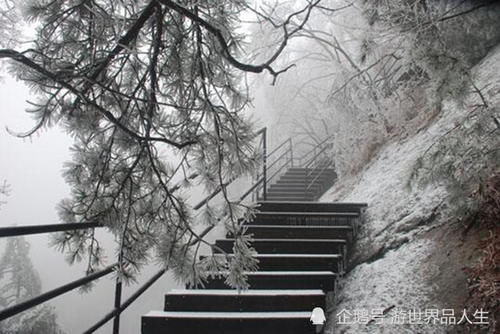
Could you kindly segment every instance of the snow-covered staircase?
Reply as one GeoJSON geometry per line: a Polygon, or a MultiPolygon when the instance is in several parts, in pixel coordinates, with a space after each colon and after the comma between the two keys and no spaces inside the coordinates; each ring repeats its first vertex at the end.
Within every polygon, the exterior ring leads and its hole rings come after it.
{"type": "MultiPolygon", "coordinates": [[[[164,311],[152,311],[142,317],[142,334],[174,333],[179,334],[272,334],[281,333],[294,334],[317,333],[310,320],[312,311],[316,306],[325,309],[325,294],[334,290],[336,277],[343,273],[346,257],[356,226],[355,222],[366,205],[357,203],[327,203],[313,202],[333,181],[335,176],[332,169],[326,177],[321,173],[317,178],[313,170],[295,169],[291,168],[279,181],[269,187],[267,200],[259,202],[259,212],[254,220],[248,224],[247,233],[254,235],[252,245],[258,253],[259,271],[248,273],[249,290],[240,292],[229,288],[224,281],[223,273],[217,273],[208,281],[203,289],[190,289],[174,290],[166,293],[164,311]],[[312,180],[301,182],[301,178],[312,177],[315,184],[305,191],[312,180]]],[[[216,245],[227,254],[231,254],[234,240],[232,235],[228,233],[225,239],[216,240],[216,245]]]]}
{"type": "Polygon", "coordinates": [[[306,168],[294,167],[290,168],[278,179],[276,183],[271,185],[267,193],[267,200],[276,201],[312,201],[316,200],[322,195],[324,191],[332,186],[336,178],[336,174],[333,168],[324,168],[319,166],[315,168],[306,168]]]}

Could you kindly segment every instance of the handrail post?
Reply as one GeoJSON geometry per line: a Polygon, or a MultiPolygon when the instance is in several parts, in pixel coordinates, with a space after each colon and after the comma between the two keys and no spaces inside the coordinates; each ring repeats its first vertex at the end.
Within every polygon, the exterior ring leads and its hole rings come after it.
{"type": "Polygon", "coordinates": [[[264,130],[262,134],[263,148],[263,197],[264,201],[267,200],[267,128],[264,128],[264,130]]]}
{"type": "Polygon", "coordinates": [[[317,146],[315,146],[314,149],[313,165],[313,168],[316,168],[317,166],[317,157],[318,153],[317,152],[316,153],[317,149],[316,150],[317,146]]]}
{"type": "MultiPolygon", "coordinates": [[[[121,305],[122,287],[122,281],[119,275],[116,279],[115,290],[115,294],[114,309],[116,310],[120,309],[121,305]]],[[[120,312],[117,312],[113,320],[113,334],[119,334],[120,320],[120,312]]]]}
{"type": "Polygon", "coordinates": [[[290,155],[291,167],[294,167],[294,160],[293,151],[292,138],[289,138],[290,155]]]}

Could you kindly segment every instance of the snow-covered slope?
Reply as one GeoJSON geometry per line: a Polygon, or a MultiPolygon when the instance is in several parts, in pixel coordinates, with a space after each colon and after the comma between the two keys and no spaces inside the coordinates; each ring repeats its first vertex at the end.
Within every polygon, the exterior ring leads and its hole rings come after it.
{"type": "MultiPolygon", "coordinates": [[[[497,121],[500,117],[500,49],[498,46],[473,69],[470,86],[462,101],[449,99],[442,103],[440,115],[429,125],[419,130],[413,136],[388,143],[361,173],[336,185],[322,197],[322,201],[348,201],[368,203],[364,221],[360,229],[350,271],[341,281],[341,288],[337,294],[327,333],[455,333],[456,327],[442,323],[433,324],[433,319],[423,320],[421,324],[411,323],[408,317],[413,311],[431,314],[437,310],[452,309],[457,323],[461,318],[460,307],[466,297],[466,280],[461,268],[473,260],[471,240],[460,238],[461,226],[456,223],[458,214],[463,209],[464,201],[455,200],[460,191],[450,186],[449,179],[459,177],[469,182],[486,169],[498,167],[498,154],[471,156],[470,152],[490,152],[500,147],[497,121]],[[450,173],[459,175],[442,175],[443,166],[451,163],[450,173]],[[456,149],[451,150],[445,149],[454,145],[456,149]]],[[[447,315],[446,322],[453,317],[447,315]]]]}

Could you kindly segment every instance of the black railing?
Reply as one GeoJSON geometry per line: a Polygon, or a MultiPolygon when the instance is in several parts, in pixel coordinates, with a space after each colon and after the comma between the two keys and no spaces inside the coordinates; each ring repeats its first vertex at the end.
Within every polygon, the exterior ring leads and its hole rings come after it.
{"type": "MultiPolygon", "coordinates": [[[[299,158],[294,157],[292,138],[287,139],[267,154],[267,129],[265,127],[256,132],[256,138],[261,137],[260,146],[262,162],[261,171],[259,170],[253,183],[238,199],[237,203],[241,203],[251,194],[255,194],[256,199],[267,199],[267,185],[288,166],[293,167],[298,163],[298,167],[306,167],[317,166],[317,161],[320,155],[324,153],[327,147],[325,144],[329,138],[317,145],[311,150],[299,158]],[[276,154],[280,154],[275,158],[268,164],[268,160],[276,154]],[[260,187],[263,196],[258,196],[260,187]],[[269,177],[269,170],[275,168],[269,177]],[[312,157],[305,160],[311,153],[312,157]]],[[[0,321],[4,320],[75,289],[81,287],[118,270],[120,263],[115,263],[101,270],[74,281],[13,306],[9,307],[0,311],[0,321]]],[[[163,268],[155,274],[124,302],[121,301],[122,291],[122,282],[119,275],[116,279],[114,309],[83,333],[89,334],[94,332],[113,318],[113,334],[119,334],[120,314],[165,273],[167,269],[163,268]]],[[[4,227],[0,228],[0,237],[12,237],[26,235],[105,227],[100,222],[82,222],[80,223],[50,224],[46,225],[20,226],[4,227]]],[[[224,183],[194,206],[193,210],[198,210],[206,205],[211,200],[228,187],[236,178],[224,183]]],[[[202,240],[216,225],[211,225],[199,233],[196,240],[192,241],[189,246],[193,245],[202,240]]],[[[168,190],[172,193],[181,187],[181,181],[168,190]]],[[[189,180],[194,179],[200,174],[194,173],[185,178],[189,180]]],[[[323,172],[327,166],[323,166],[323,172]]]]}
{"type": "Polygon", "coordinates": [[[306,179],[308,182],[304,190],[304,193],[307,193],[316,182],[318,180],[324,175],[327,169],[333,165],[333,160],[326,153],[327,149],[331,148],[331,144],[327,141],[329,141],[331,137],[327,137],[314,148],[314,154],[308,161],[303,168],[306,168],[306,179]],[[320,156],[324,159],[319,160],[320,156]]]}
{"type": "Polygon", "coordinates": [[[82,286],[90,283],[102,277],[107,275],[116,270],[117,264],[113,264],[102,270],[91,274],[55,289],[49,291],[31,299],[25,301],[13,306],[8,307],[0,312],[0,321],[4,320],[15,315],[34,307],[39,305],[45,302],[82,286]]]}
{"type": "MultiPolygon", "coordinates": [[[[97,272],[92,273],[84,277],[15,305],[6,308],[0,311],[0,321],[4,320],[57,297],[68,292],[88,284],[113,272],[117,271],[119,267],[119,263],[115,263],[97,272]]],[[[119,334],[120,318],[120,314],[166,272],[166,269],[161,269],[144,284],[131,296],[125,302],[121,303],[122,289],[122,281],[118,275],[115,286],[115,292],[114,309],[86,331],[84,333],[89,334],[94,332],[113,318],[113,334],[119,334]]],[[[100,222],[82,222],[80,223],[73,223],[3,227],[0,228],[0,237],[12,237],[44,233],[60,232],[83,229],[97,228],[104,227],[100,222]]],[[[262,172],[264,177],[250,187],[250,191],[245,192],[240,198],[239,202],[243,201],[247,196],[258,188],[263,183],[264,197],[266,193],[266,177],[267,169],[266,165],[267,157],[267,129],[263,128],[256,132],[256,138],[261,135],[262,165],[262,172]]],[[[232,183],[235,179],[231,179],[219,187],[193,207],[194,211],[200,209],[223,190],[232,183]]],[[[211,226],[199,234],[198,241],[211,231],[214,226],[211,226]]],[[[174,192],[180,188],[182,183],[181,181],[168,190],[174,192]]],[[[200,175],[197,173],[193,173],[185,178],[189,180],[194,179],[200,175]]]]}
{"type": "MultiPolygon", "coordinates": [[[[291,137],[282,142],[268,154],[267,159],[271,161],[267,166],[267,173],[271,176],[265,178],[265,184],[268,184],[282,174],[288,168],[296,167],[306,169],[305,177],[307,181],[304,188],[304,192],[309,191],[316,181],[324,175],[327,169],[333,165],[333,159],[326,159],[326,150],[331,147],[331,136],[329,136],[315,145],[302,155],[297,157],[294,154],[294,146],[305,143],[301,141],[294,145],[291,137]],[[273,155],[278,155],[273,159],[271,159],[273,155]]],[[[267,200],[263,192],[263,196],[257,196],[257,199],[267,200]]]]}
{"type": "Polygon", "coordinates": [[[0,237],[9,237],[25,235],[45,233],[57,232],[73,230],[95,228],[104,226],[97,222],[84,222],[82,223],[74,223],[56,224],[38,225],[18,226],[6,227],[0,228],[0,237]]]}

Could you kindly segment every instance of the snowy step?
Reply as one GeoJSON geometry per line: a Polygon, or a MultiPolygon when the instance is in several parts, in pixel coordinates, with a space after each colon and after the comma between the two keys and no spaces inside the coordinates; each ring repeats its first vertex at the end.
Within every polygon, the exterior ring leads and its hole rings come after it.
{"type": "MultiPolygon", "coordinates": [[[[325,271],[331,271],[337,273],[342,271],[342,254],[258,254],[253,257],[259,261],[258,266],[259,270],[266,271],[316,271],[320,270],[325,271]]],[[[224,257],[231,258],[233,254],[216,254],[213,256],[224,258],[224,257]]],[[[205,256],[201,256],[200,259],[206,258],[205,256]]]]}
{"type": "Polygon", "coordinates": [[[311,310],[303,310],[305,311],[285,312],[184,312],[152,311],[142,317],[142,334],[158,334],[169,333],[180,334],[184,333],[195,334],[268,334],[284,333],[291,334],[298,334],[315,333],[315,327],[310,323],[311,310]]]}
{"type": "MultiPolygon", "coordinates": [[[[266,238],[276,238],[317,239],[346,239],[350,238],[353,230],[352,226],[335,226],[313,225],[249,225],[245,234],[253,235],[253,239],[266,238]]],[[[232,238],[231,232],[226,235],[227,238],[232,238]]]]}
{"type": "Polygon", "coordinates": [[[198,296],[207,295],[221,295],[244,296],[289,296],[287,295],[295,296],[299,296],[308,295],[315,296],[319,295],[323,296],[325,295],[323,291],[318,289],[308,289],[294,290],[286,289],[264,290],[252,289],[246,290],[226,289],[228,290],[212,289],[173,289],[167,295],[194,295],[198,296]]]}
{"type": "Polygon", "coordinates": [[[303,202],[304,201],[312,201],[311,199],[316,197],[316,194],[311,193],[307,192],[287,193],[285,192],[282,193],[272,192],[268,192],[267,195],[268,200],[273,200],[268,198],[282,198],[282,201],[297,201],[296,198],[304,198],[303,202]]]}
{"type": "MultiPolygon", "coordinates": [[[[286,180],[281,179],[277,180],[273,185],[280,187],[283,186],[304,187],[306,187],[312,183],[304,178],[294,178],[292,179],[284,179],[286,180]]],[[[320,184],[317,184],[313,183],[314,184],[310,187],[314,186],[318,186],[320,184]]]]}
{"type": "Polygon", "coordinates": [[[347,217],[355,217],[359,216],[359,212],[311,212],[289,211],[267,211],[265,212],[260,212],[256,213],[256,217],[267,216],[297,216],[318,217],[322,217],[326,216],[330,217],[334,216],[347,217]]]}
{"type": "MultiPolygon", "coordinates": [[[[306,171],[313,170],[317,170],[320,168],[314,168],[298,167],[291,167],[287,170],[292,171],[301,171],[308,170],[306,171]]],[[[329,167],[325,169],[330,170],[334,171],[335,169],[332,167],[329,167]]]]}
{"type": "MultiPolygon", "coordinates": [[[[260,271],[256,272],[247,272],[248,282],[251,289],[320,289],[324,291],[333,291],[337,275],[331,271],[305,271],[301,272],[297,271],[260,271]]],[[[228,273],[217,272],[219,273],[212,273],[212,275],[205,284],[204,288],[211,289],[228,289],[224,276],[228,273]]]]}
{"type": "Polygon", "coordinates": [[[268,193],[267,195],[267,199],[270,200],[278,200],[278,199],[283,200],[298,201],[296,200],[307,201],[312,201],[315,197],[315,195],[311,194],[282,194],[268,193]]]}
{"type": "MultiPolygon", "coordinates": [[[[304,190],[310,185],[305,183],[297,184],[288,184],[285,183],[281,184],[271,185],[268,190],[268,192],[304,192],[304,190]]],[[[320,189],[320,185],[314,184],[312,184],[309,189],[309,191],[313,193],[317,193],[320,189]]]]}
{"type": "Polygon", "coordinates": [[[255,215],[255,219],[247,224],[260,224],[267,225],[265,224],[278,225],[352,225],[353,220],[359,217],[359,213],[355,212],[277,212],[260,212],[255,215]]]}
{"type": "Polygon", "coordinates": [[[322,173],[327,173],[331,174],[336,172],[335,171],[333,168],[313,168],[315,169],[307,168],[291,168],[286,171],[287,174],[304,174],[309,173],[313,174],[322,173]]]}
{"type": "Polygon", "coordinates": [[[302,196],[286,197],[269,195],[267,197],[268,200],[285,201],[313,201],[317,198],[314,196],[302,196]]]}
{"type": "MultiPolygon", "coordinates": [[[[345,239],[328,239],[324,240],[318,239],[295,239],[269,238],[267,239],[258,239],[251,242],[251,246],[259,253],[295,253],[299,252],[306,254],[344,254],[347,243],[345,239]]],[[[226,253],[232,253],[234,239],[221,239],[216,241],[216,246],[226,253]]]]}
{"type": "Polygon", "coordinates": [[[325,181],[326,180],[330,180],[334,181],[335,179],[335,175],[331,174],[322,173],[312,174],[288,174],[288,173],[280,176],[279,180],[282,181],[288,181],[292,182],[299,181],[304,181],[308,183],[315,182],[319,180],[325,181]]]}
{"type": "Polygon", "coordinates": [[[174,290],[168,293],[165,297],[165,311],[186,311],[249,312],[263,311],[267,312],[276,311],[292,311],[311,310],[316,307],[325,307],[325,293],[321,290],[249,290],[243,291],[219,289],[185,289],[183,290],[174,290]]]}
{"type": "Polygon", "coordinates": [[[287,173],[283,174],[280,178],[281,180],[294,179],[303,179],[305,178],[309,180],[309,181],[316,178],[319,179],[330,179],[332,178],[332,174],[326,173],[319,173],[321,172],[314,173],[314,172],[309,174],[305,173],[298,173],[300,174],[292,173],[287,173]]]}
{"type": "Polygon", "coordinates": [[[269,211],[274,212],[279,211],[283,211],[290,212],[288,211],[301,212],[356,212],[360,213],[368,205],[365,203],[344,203],[340,202],[336,203],[318,202],[295,202],[291,203],[282,201],[269,201],[259,201],[260,206],[258,208],[261,212],[265,212],[269,211]]]}
{"type": "Polygon", "coordinates": [[[316,186],[319,190],[320,189],[324,187],[324,183],[334,183],[332,182],[326,181],[322,179],[317,179],[315,180],[303,178],[279,178],[281,179],[277,180],[275,184],[278,188],[283,186],[288,187],[302,187],[302,188],[310,186],[311,188],[316,186]]]}
{"type": "Polygon", "coordinates": [[[300,191],[295,191],[269,190],[267,193],[268,196],[272,196],[270,195],[277,196],[287,197],[304,196],[308,196],[312,197],[314,194],[314,192],[310,191],[306,191],[304,187],[304,189],[300,191]]]}

